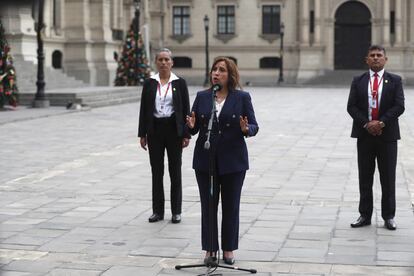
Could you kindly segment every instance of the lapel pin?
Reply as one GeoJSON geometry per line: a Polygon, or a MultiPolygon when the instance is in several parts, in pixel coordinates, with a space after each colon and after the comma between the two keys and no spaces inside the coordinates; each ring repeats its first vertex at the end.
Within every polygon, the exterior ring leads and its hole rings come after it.
{"type": "Polygon", "coordinates": [[[388,80],[386,78],[385,83],[388,83],[388,80]]]}
{"type": "Polygon", "coordinates": [[[175,87],[174,86],[173,91],[176,91],[175,87]]]}

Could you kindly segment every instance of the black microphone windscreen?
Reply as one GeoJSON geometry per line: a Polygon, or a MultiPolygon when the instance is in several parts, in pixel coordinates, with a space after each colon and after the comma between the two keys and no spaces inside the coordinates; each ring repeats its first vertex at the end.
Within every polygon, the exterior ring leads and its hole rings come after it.
{"type": "Polygon", "coordinates": [[[216,84],[214,84],[212,88],[213,91],[216,92],[222,89],[222,85],[218,83],[216,84]]]}

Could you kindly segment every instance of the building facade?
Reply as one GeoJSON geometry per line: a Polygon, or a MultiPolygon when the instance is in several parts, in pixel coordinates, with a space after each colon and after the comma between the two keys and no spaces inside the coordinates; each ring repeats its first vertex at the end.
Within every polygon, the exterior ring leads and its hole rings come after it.
{"type": "MultiPolygon", "coordinates": [[[[45,28],[43,34],[45,61],[46,66],[58,70],[62,70],[68,75],[92,85],[111,85],[114,81],[117,64],[114,59],[114,51],[119,51],[125,32],[129,26],[134,14],[133,0],[45,0],[44,15],[45,28]]],[[[16,63],[22,60],[37,63],[37,45],[33,5],[37,0],[2,1],[0,3],[0,18],[6,30],[7,39],[12,48],[12,52],[16,63]]]]}
{"type": "MultiPolygon", "coordinates": [[[[243,83],[272,85],[279,82],[281,67],[285,83],[305,83],[309,80],[335,70],[361,70],[366,69],[364,59],[368,45],[380,44],[386,47],[389,60],[386,68],[402,75],[407,83],[414,82],[413,62],[414,14],[414,4],[409,0],[197,0],[140,0],[141,15],[140,20],[141,31],[147,44],[147,51],[152,54],[158,49],[164,47],[170,48],[174,55],[175,71],[193,84],[202,84],[205,78],[206,60],[206,33],[205,18],[208,17],[208,42],[209,66],[216,56],[228,56],[236,61],[240,69],[243,83]]],[[[46,0],[48,26],[45,35],[47,54],[46,61],[49,66],[53,65],[53,54],[56,50],[62,53],[64,71],[70,75],[96,85],[108,85],[112,83],[116,67],[112,53],[118,50],[125,31],[131,22],[134,13],[133,0],[46,0]]],[[[30,5],[2,13],[2,20],[9,29],[9,37],[19,54],[25,59],[35,58],[33,22],[30,15],[30,5]]]]}

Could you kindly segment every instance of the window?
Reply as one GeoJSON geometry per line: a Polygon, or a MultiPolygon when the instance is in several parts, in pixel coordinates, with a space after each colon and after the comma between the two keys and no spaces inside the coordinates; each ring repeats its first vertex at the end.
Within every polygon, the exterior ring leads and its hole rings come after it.
{"type": "Polygon", "coordinates": [[[395,34],[395,11],[391,11],[390,14],[390,32],[391,34],[395,34]]]}
{"type": "Polygon", "coordinates": [[[112,32],[112,38],[113,40],[117,40],[122,41],[124,37],[124,32],[123,30],[113,29],[112,32]]]}
{"type": "Polygon", "coordinates": [[[280,68],[280,58],[278,57],[264,57],[260,59],[260,68],[280,68]]]}
{"type": "Polygon", "coordinates": [[[262,8],[262,33],[265,34],[279,34],[280,32],[280,6],[278,5],[264,5],[262,8]]]}
{"type": "Polygon", "coordinates": [[[312,10],[310,12],[310,19],[309,30],[312,35],[315,31],[315,12],[316,11],[312,10]]]}
{"type": "Polygon", "coordinates": [[[62,62],[63,56],[61,51],[57,50],[55,50],[52,54],[52,67],[56,69],[62,69],[62,62]]]}
{"type": "Polygon", "coordinates": [[[189,6],[177,6],[173,7],[173,35],[175,36],[188,35],[190,34],[190,10],[189,6]]]}
{"type": "Polygon", "coordinates": [[[192,59],[188,57],[173,57],[174,68],[192,68],[192,59]]]}
{"type": "Polygon", "coordinates": [[[217,23],[217,33],[220,34],[234,34],[235,32],[235,7],[233,6],[218,6],[217,23]]]}
{"type": "Polygon", "coordinates": [[[52,27],[55,31],[56,34],[59,35],[61,34],[61,21],[62,19],[61,0],[53,0],[52,3],[53,14],[52,15],[52,27]]]}

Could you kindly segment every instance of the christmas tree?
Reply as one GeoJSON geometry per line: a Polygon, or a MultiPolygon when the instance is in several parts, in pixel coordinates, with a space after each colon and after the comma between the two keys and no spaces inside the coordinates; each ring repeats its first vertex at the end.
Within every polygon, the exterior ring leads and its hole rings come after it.
{"type": "Polygon", "coordinates": [[[18,97],[18,89],[16,83],[16,74],[15,69],[13,65],[13,61],[12,57],[10,53],[10,47],[5,37],[5,31],[3,27],[1,20],[0,22],[0,108],[7,104],[11,105],[15,107],[17,105],[18,97]]]}
{"type": "Polygon", "coordinates": [[[144,81],[144,80],[150,76],[150,69],[143,45],[142,35],[138,32],[138,37],[135,36],[134,31],[132,26],[131,26],[126,36],[126,40],[123,46],[121,58],[115,53],[115,58],[118,63],[115,82],[115,86],[132,86],[141,85],[144,81]]]}

